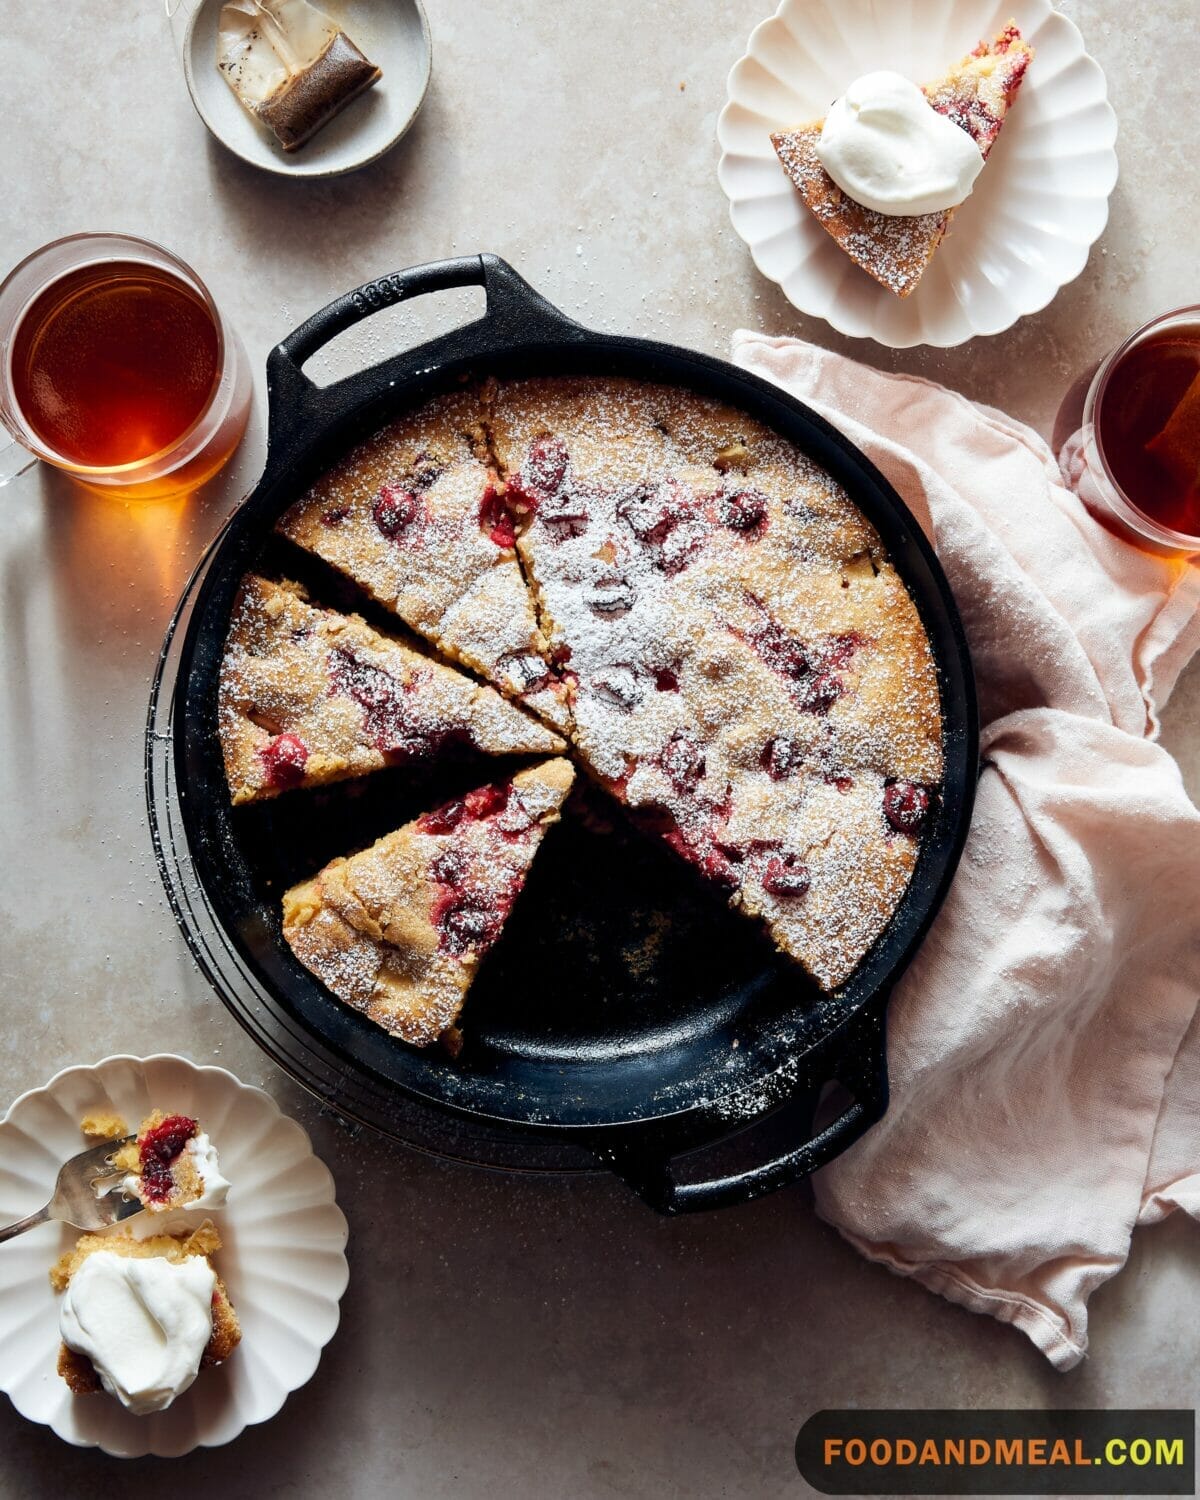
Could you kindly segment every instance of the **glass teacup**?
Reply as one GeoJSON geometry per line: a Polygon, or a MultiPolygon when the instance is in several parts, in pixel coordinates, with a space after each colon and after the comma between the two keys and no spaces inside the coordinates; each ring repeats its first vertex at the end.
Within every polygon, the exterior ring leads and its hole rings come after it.
{"type": "Polygon", "coordinates": [[[23,260],[0,285],[0,419],[12,438],[0,451],[0,484],[6,483],[40,458],[91,488],[125,498],[161,498],[195,490],[227,461],[245,432],[253,389],[244,350],[197,274],[179,258],[151,242],[120,234],[79,234],[55,241],[23,260]]]}

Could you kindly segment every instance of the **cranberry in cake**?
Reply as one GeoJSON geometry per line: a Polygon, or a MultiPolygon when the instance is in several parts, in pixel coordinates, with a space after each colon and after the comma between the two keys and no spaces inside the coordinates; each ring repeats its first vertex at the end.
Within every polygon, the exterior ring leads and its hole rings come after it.
{"type": "Polygon", "coordinates": [[[322,477],[280,520],[279,531],[343,572],[451,659],[481,674],[505,694],[527,705],[560,730],[569,720],[566,690],[553,668],[514,550],[515,533],[511,514],[501,500],[475,394],[466,392],[440,397],[375,435],[322,477]]]}
{"type": "Polygon", "coordinates": [[[855,81],[827,118],[770,136],[781,164],[811,212],[842,250],[882,285],[901,298],[912,294],[946,233],[955,212],[994,145],[1034,54],[1011,21],[989,42],[984,42],[921,93],[896,74],[881,71],[855,81]],[[963,135],[939,141],[936,114],[953,123],[963,135]],[[902,146],[905,129],[912,134],[912,150],[905,155],[902,146]],[[878,129],[878,117],[888,112],[887,129],[878,129]],[[956,160],[963,155],[973,159],[973,165],[956,160]]]}
{"type": "Polygon", "coordinates": [[[498,939],[548,827],[557,821],[575,775],[570,762],[553,758],[497,784],[480,787],[394,831],[360,853],[333,861],[311,879],[291,888],[283,897],[283,935],[299,960],[337,997],[405,1041],[421,1047],[442,1038],[454,1051],[460,1042],[456,1022],[481,960],[498,939]]]}
{"type": "Polygon", "coordinates": [[[491,754],[548,754],[564,748],[559,736],[490,688],[368,627],[361,618],[309,604],[298,586],[250,575],[244,582],[233,615],[221,670],[219,725],[227,777],[235,804],[268,798],[295,787],[312,787],[411,760],[431,758],[458,744],[491,754]]]}

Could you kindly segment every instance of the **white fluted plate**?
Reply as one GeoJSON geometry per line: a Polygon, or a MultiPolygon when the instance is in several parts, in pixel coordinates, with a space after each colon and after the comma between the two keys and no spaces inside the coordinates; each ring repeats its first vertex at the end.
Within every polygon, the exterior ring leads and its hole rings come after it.
{"type": "Polygon", "coordinates": [[[309,1381],[339,1321],[339,1300],[347,1284],[346,1221],[336,1204],[333,1179],[299,1124],[283,1115],[271,1097],[216,1066],[200,1067],[178,1056],[112,1056],[91,1067],[70,1067],[17,1100],[0,1123],[0,1224],[21,1218],[49,1200],[61,1163],[86,1146],[78,1126],[86,1112],[111,1107],[134,1127],[153,1107],[191,1115],[208,1131],[232,1186],[226,1207],[211,1214],[224,1243],[215,1260],[242,1326],[242,1342],[224,1366],[201,1371],[194,1384],[164,1412],[135,1417],[106,1395],[74,1397],[56,1372],[59,1297],[51,1289],[47,1275],[57,1256],[73,1244],[78,1232],[64,1226],[44,1224],[0,1247],[0,1386],[24,1417],[50,1426],[63,1440],[123,1457],[180,1456],[198,1446],[218,1446],[277,1413],[290,1393],[309,1381]]]}
{"type": "Polygon", "coordinates": [[[720,182],[730,201],[731,219],[764,276],[778,283],[798,311],[827,320],[837,331],[897,348],[924,344],[946,347],[1007,329],[1021,317],[1044,308],[1060,288],[1078,276],[1107,221],[1108,200],[1117,179],[1116,118],[1107,98],[1106,80],[1074,23],[1044,0],[782,0],[777,13],[757,26],[728,78],[728,98],[718,124],[720,182]],[[915,292],[900,300],[852,262],[811,215],[777,160],[769,133],[818,119],[854,79],[871,70],[890,67],[919,83],[937,77],[985,38],[990,39],[1012,17],[1037,52],[973,193],[960,208],[915,292]]]}

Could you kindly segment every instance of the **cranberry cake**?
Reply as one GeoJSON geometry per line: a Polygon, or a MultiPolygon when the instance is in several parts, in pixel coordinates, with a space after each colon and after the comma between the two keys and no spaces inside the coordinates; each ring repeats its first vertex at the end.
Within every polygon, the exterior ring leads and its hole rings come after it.
{"type": "Polygon", "coordinates": [[[546,830],[557,821],[575,773],[566,759],[551,759],[515,775],[509,782],[485,786],[421,816],[360,853],[333,861],[310,880],[291,888],[283,897],[283,935],[301,962],[339,998],[408,1043],[422,1047],[442,1038],[453,1052],[460,1045],[456,1021],[482,958],[499,937],[546,830]]]}
{"type": "Polygon", "coordinates": [[[478,401],[470,391],[440,397],[374,436],[326,474],[279,521],[280,532],[336,567],[454,660],[478,672],[507,695],[528,704],[555,728],[565,728],[570,716],[515,555],[513,522],[500,497],[497,477],[490,461],[478,401]]]}
{"type": "Polygon", "coordinates": [[[851,974],[891,916],[915,868],[923,822],[943,772],[940,698],[930,646],[914,606],[874,530],[841,490],[785,440],[735,410],[670,387],[615,380],[555,379],[495,384],[484,393],[488,430],[548,646],[573,699],[571,736],[581,762],[596,779],[747,912],[763,920],[780,948],[800,961],[823,987],[834,988],[851,974]]]}
{"type": "Polygon", "coordinates": [[[312,787],[417,758],[428,758],[457,743],[491,754],[549,754],[565,748],[559,736],[492,689],[368,627],[360,617],[313,606],[297,586],[250,575],[244,582],[234,612],[221,671],[219,729],[228,783],[234,804],[272,797],[297,786],[312,787]]]}
{"type": "MultiPolygon", "coordinates": [[[[885,928],[909,884],[943,777],[941,697],[930,645],[915,606],[873,527],[836,483],[789,442],[737,410],[677,388],[610,377],[491,381],[427,405],[367,443],[284,517],[283,531],[326,557],[451,655],[558,725],[587,774],[751,917],[826,990],[845,983],[885,928]],[[525,654],[520,683],[497,669],[525,654]],[[407,520],[379,525],[397,503],[407,520]]],[[[498,935],[546,825],[557,817],[573,773],[567,760],[552,760],[412,823],[286,893],[283,933],[301,960],[340,998],[415,1045],[458,1036],[455,1022],[478,961],[498,935]]]]}
{"type": "MultiPolygon", "coordinates": [[[[911,295],[948,229],[955,209],[909,216],[884,214],[860,204],[841,190],[818,159],[817,148],[824,123],[823,119],[791,130],[773,134],[770,138],[782,165],[817,220],[851,259],[898,297],[911,295]]],[[[1013,104],[1034,53],[1012,21],[990,42],[983,42],[938,80],[923,86],[930,105],[969,134],[986,159],[1013,104]]]]}

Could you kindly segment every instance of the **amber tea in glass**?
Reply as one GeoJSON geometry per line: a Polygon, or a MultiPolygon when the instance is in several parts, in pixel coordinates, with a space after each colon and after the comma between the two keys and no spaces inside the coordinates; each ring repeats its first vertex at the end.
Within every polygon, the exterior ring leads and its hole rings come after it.
{"type": "Polygon", "coordinates": [[[1139,536],[1171,551],[1200,552],[1200,308],[1186,308],[1154,320],[1129,338],[1101,366],[1093,381],[1083,413],[1087,463],[1107,507],[1139,536]]]}
{"type": "Polygon", "coordinates": [[[175,494],[197,487],[224,463],[240,439],[248,416],[250,385],[241,350],[202,283],[182,262],[156,246],[122,236],[86,235],[55,243],[21,264],[0,289],[0,331],[5,355],[0,412],[16,439],[31,451],[92,486],[139,498],[175,494]]]}

